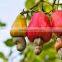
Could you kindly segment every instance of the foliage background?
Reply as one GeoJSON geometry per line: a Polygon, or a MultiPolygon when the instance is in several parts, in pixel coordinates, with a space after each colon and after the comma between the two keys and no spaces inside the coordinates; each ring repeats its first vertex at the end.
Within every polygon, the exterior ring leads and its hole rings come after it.
{"type": "MultiPolygon", "coordinates": [[[[29,42],[27,42],[27,46],[25,50],[22,54],[19,54],[21,53],[16,50],[16,46],[14,45],[11,37],[9,33],[11,28],[11,26],[13,22],[13,21],[16,17],[18,13],[20,13],[23,8],[26,8],[24,9],[28,10],[36,4],[35,1],[36,0],[28,0],[22,1],[20,0],[19,2],[14,0],[15,1],[10,2],[12,3],[12,5],[11,7],[11,3],[10,6],[9,6],[7,1],[7,7],[8,7],[10,8],[8,8],[4,10],[2,10],[4,9],[0,10],[3,14],[4,15],[6,11],[7,15],[3,16],[2,15],[2,20],[0,21],[0,43],[1,41],[0,46],[0,50],[1,48],[0,55],[0,59],[1,61],[0,62],[62,62],[62,60],[58,59],[58,56],[56,50],[54,48],[54,44],[56,39],[56,35],[54,38],[53,36],[52,38],[49,42],[44,45],[42,53],[39,55],[38,56],[34,54],[33,49],[32,43],[31,45],[29,42]],[[17,9],[12,8],[13,5],[13,7],[17,7],[17,9]],[[10,9],[12,9],[12,11],[7,11],[10,9]],[[5,22],[5,18],[7,21],[6,20],[7,24],[5,22]],[[14,2],[18,2],[18,3],[14,3],[14,2]],[[22,3],[19,3],[20,1],[22,3]],[[12,17],[10,17],[11,14],[12,17]],[[9,21],[10,18],[11,21],[9,21]],[[8,32],[7,33],[7,34],[4,33],[8,32]],[[2,36],[3,34],[4,36],[3,37],[2,36]],[[2,39],[1,40],[1,36],[2,38],[2,39]],[[7,52],[5,51],[8,50],[7,52]],[[7,19],[8,17],[8,21],[7,19]],[[7,37],[8,35],[8,39],[7,37]],[[22,5],[19,5],[20,4],[22,5]],[[17,14],[14,14],[15,13],[17,14]]],[[[42,10],[46,12],[48,12],[52,10],[53,9],[51,5],[43,3],[44,4],[42,8],[42,2],[39,6],[41,9],[42,10]]],[[[55,9],[62,9],[62,5],[58,5],[53,7],[55,7],[55,9]]],[[[29,13],[27,16],[27,21],[29,22],[31,16],[29,13]]],[[[53,0],[46,0],[44,1],[52,3],[55,1],[53,0]]],[[[34,11],[38,10],[38,6],[36,7],[32,10],[36,10],[34,11]]],[[[58,0],[55,2],[58,3],[58,0]]],[[[26,39],[27,41],[29,41],[27,38],[26,39]]],[[[60,1],[59,3],[61,3],[61,0],[60,1]]],[[[6,8],[6,7],[2,7],[5,8],[6,8]]]]}

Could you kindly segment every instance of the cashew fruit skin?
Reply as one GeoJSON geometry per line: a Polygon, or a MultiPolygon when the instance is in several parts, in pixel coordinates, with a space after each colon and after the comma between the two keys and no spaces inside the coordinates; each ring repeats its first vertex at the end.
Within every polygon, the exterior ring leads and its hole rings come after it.
{"type": "Polygon", "coordinates": [[[62,10],[55,10],[51,15],[51,22],[52,32],[54,32],[58,37],[62,36],[62,10]]]}
{"type": "Polygon", "coordinates": [[[27,26],[25,17],[23,16],[25,15],[18,14],[18,15],[15,20],[10,31],[10,35],[13,37],[19,37],[24,36],[22,37],[26,36],[26,30],[27,26]]]}
{"type": "Polygon", "coordinates": [[[26,34],[28,38],[29,38],[32,43],[34,39],[37,38],[41,38],[44,42],[48,42],[50,40],[52,33],[50,32],[51,28],[50,22],[47,15],[43,12],[41,11],[37,12],[35,12],[31,18],[29,25],[28,25],[26,34]]]}

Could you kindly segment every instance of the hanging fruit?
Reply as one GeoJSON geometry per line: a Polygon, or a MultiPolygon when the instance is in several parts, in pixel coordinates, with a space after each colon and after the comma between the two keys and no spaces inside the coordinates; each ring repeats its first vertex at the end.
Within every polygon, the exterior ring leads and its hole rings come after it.
{"type": "Polygon", "coordinates": [[[61,55],[62,49],[62,10],[57,10],[53,12],[51,16],[51,20],[52,32],[53,32],[57,35],[58,39],[57,37],[57,42],[55,44],[55,46],[54,46],[58,53],[60,57],[61,60],[62,58],[62,53],[61,55]]]}
{"type": "Polygon", "coordinates": [[[26,36],[26,20],[24,16],[24,15],[19,14],[15,20],[15,21],[12,26],[12,28],[10,32],[11,36],[15,37],[26,36]]]}
{"type": "Polygon", "coordinates": [[[62,10],[57,10],[53,12],[51,16],[51,20],[52,32],[54,32],[57,36],[57,37],[61,38],[62,34],[62,10]]]}
{"type": "MultiPolygon", "coordinates": [[[[27,28],[27,34],[26,32],[27,37],[31,40],[29,41],[32,42],[37,43],[36,46],[39,46],[41,47],[39,44],[43,45],[42,44],[49,41],[51,37],[52,33],[49,31],[51,30],[50,26],[51,26],[47,15],[45,14],[43,14],[45,13],[40,11],[35,13],[34,13],[32,17],[31,16],[31,20],[28,27],[27,28]],[[40,38],[40,39],[39,40],[39,38],[40,38]],[[36,39],[38,40],[35,40],[36,39]],[[38,41],[39,41],[40,42],[38,42],[38,41]]],[[[38,47],[34,50],[36,50],[37,49],[38,51],[38,47]]],[[[37,51],[36,54],[39,54],[37,51]]],[[[40,47],[39,49],[41,50],[40,47]]]]}
{"type": "Polygon", "coordinates": [[[62,36],[62,10],[57,10],[53,12],[51,16],[51,24],[53,32],[59,37],[62,36]]]}
{"type": "Polygon", "coordinates": [[[16,37],[14,38],[13,38],[15,43],[17,44],[17,48],[19,51],[23,51],[25,49],[26,45],[25,37],[26,35],[26,27],[27,27],[26,23],[26,19],[25,19],[24,15],[19,14],[15,20],[12,26],[10,33],[12,37],[16,37]]]}

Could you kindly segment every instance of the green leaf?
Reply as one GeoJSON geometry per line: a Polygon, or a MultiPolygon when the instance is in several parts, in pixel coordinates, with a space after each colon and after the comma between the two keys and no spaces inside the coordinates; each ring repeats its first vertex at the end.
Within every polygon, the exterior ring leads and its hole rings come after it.
{"type": "Polygon", "coordinates": [[[50,48],[55,44],[55,40],[53,39],[51,39],[50,42],[49,42],[45,44],[44,43],[43,50],[45,50],[46,48],[46,51],[49,47],[50,48]]]}
{"type": "Polygon", "coordinates": [[[54,62],[56,58],[56,51],[52,48],[48,48],[47,50],[43,50],[42,53],[41,53],[39,58],[42,60],[46,61],[47,62],[54,62]]]}
{"type": "Polygon", "coordinates": [[[50,5],[45,3],[43,6],[44,11],[49,12],[52,10],[52,6],[50,6],[50,5]]]}
{"type": "Polygon", "coordinates": [[[3,61],[4,62],[8,62],[8,60],[1,51],[0,53],[0,57],[3,61]]]}
{"type": "Polygon", "coordinates": [[[8,39],[4,42],[6,45],[6,46],[10,47],[14,46],[13,39],[8,39]]]}
{"type": "Polygon", "coordinates": [[[1,51],[0,53],[0,58],[4,58],[5,57],[3,53],[1,51]]]}
{"type": "Polygon", "coordinates": [[[6,24],[2,22],[0,22],[0,27],[2,27],[6,26],[6,24]]]}
{"type": "Polygon", "coordinates": [[[35,5],[35,0],[26,0],[25,6],[27,10],[28,10],[35,5]]]}
{"type": "Polygon", "coordinates": [[[28,48],[26,46],[27,51],[26,49],[25,55],[24,62],[55,62],[56,58],[56,55],[57,53],[55,49],[51,47],[42,51],[40,55],[35,55],[33,50],[32,47],[34,47],[29,45],[28,48]]]}

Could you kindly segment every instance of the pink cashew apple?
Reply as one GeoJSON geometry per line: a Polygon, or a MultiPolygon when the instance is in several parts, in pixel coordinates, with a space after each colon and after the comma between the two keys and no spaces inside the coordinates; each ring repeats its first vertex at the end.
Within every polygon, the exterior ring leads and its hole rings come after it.
{"type": "MultiPolygon", "coordinates": [[[[35,50],[37,49],[38,50],[38,46],[41,46],[39,44],[42,44],[49,41],[51,39],[52,33],[51,33],[51,25],[50,25],[50,22],[48,16],[43,12],[42,11],[36,12],[33,14],[33,16],[32,16],[29,24],[27,28],[27,31],[26,34],[30,41],[30,42],[38,43],[38,44],[36,44],[37,46],[35,50]],[[38,40],[35,40],[35,39],[38,39],[38,40]],[[39,42],[38,40],[40,40],[39,42]],[[39,38],[41,38],[39,39],[39,38]],[[40,39],[41,39],[41,40],[40,39]],[[40,43],[39,43],[40,42],[40,43]]],[[[37,53],[37,52],[36,53],[37,53]]]]}

